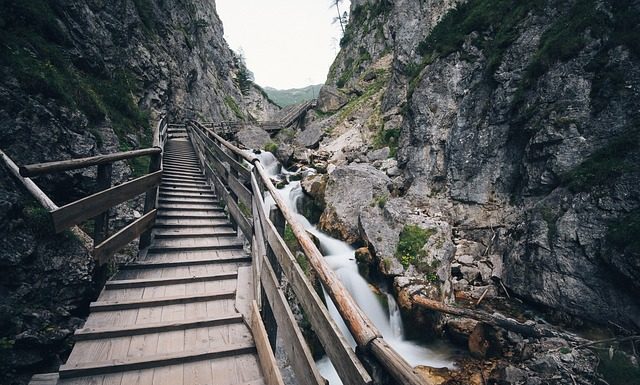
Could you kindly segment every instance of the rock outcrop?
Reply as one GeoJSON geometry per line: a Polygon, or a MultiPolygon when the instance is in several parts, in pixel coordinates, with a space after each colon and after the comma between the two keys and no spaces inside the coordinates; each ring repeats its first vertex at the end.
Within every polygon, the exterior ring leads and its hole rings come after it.
{"type": "MultiPolygon", "coordinates": [[[[640,327],[638,248],[631,230],[640,222],[640,129],[640,50],[631,35],[639,34],[640,6],[635,1],[531,2],[515,6],[508,2],[408,1],[369,0],[352,2],[350,23],[327,83],[352,99],[332,117],[312,123],[325,128],[326,135],[319,144],[319,150],[331,153],[330,164],[369,162],[393,178],[392,195],[407,200],[411,209],[452,229],[450,241],[457,246],[448,278],[457,290],[469,292],[475,299],[499,281],[511,293],[558,311],[606,323],[611,316],[628,326],[640,327]],[[376,74],[387,74],[379,94],[370,85],[376,74]],[[373,150],[389,147],[394,166],[373,150]]],[[[326,193],[330,201],[341,202],[340,211],[327,204],[323,226],[350,241],[365,239],[366,230],[357,236],[346,216],[356,215],[356,207],[366,206],[370,196],[340,190],[340,184],[328,183],[326,193]]],[[[385,226],[370,215],[381,209],[369,208],[359,215],[368,225],[385,226]]],[[[392,242],[399,230],[390,226],[381,238],[392,242]]],[[[489,297],[503,291],[502,285],[487,291],[489,297]]],[[[392,246],[376,245],[385,255],[392,246]]]]}
{"type": "MultiPolygon", "coordinates": [[[[181,1],[129,0],[114,2],[79,0],[4,1],[0,7],[0,146],[18,165],[89,156],[151,146],[152,128],[161,114],[169,114],[172,119],[196,118],[209,121],[248,119],[259,111],[270,112],[273,107],[258,91],[245,97],[240,89],[238,73],[242,69],[223,38],[223,28],[213,2],[181,1]]],[[[53,235],[44,212],[0,165],[0,272],[0,383],[23,383],[35,371],[44,372],[55,369],[74,329],[79,325],[93,294],[92,279],[94,268],[91,255],[70,234],[53,235]]],[[[59,206],[94,192],[96,169],[88,169],[41,176],[34,180],[59,206]]],[[[132,175],[145,172],[146,164],[118,162],[113,167],[113,183],[120,183],[132,175]]],[[[119,206],[113,213],[112,223],[120,226],[131,220],[142,202],[138,200],[130,207],[119,206]]]]}

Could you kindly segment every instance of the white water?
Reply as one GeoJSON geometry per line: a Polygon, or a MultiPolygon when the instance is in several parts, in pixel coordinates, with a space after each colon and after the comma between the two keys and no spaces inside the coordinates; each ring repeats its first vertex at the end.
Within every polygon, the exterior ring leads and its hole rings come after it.
{"type": "MultiPolygon", "coordinates": [[[[387,308],[384,307],[383,302],[375,293],[375,291],[359,273],[354,254],[355,250],[348,244],[325,234],[320,231],[298,212],[297,203],[304,195],[299,181],[292,181],[279,191],[283,199],[305,229],[313,234],[318,238],[321,251],[325,257],[326,261],[359,305],[379,330],[385,339],[411,366],[424,365],[435,367],[445,367],[454,368],[449,353],[445,347],[437,350],[420,345],[405,339],[400,311],[394,297],[388,293],[382,293],[386,296],[387,308]]],[[[258,156],[266,171],[275,179],[280,175],[291,175],[288,171],[284,170],[272,154],[268,152],[263,152],[258,156]]],[[[316,362],[322,375],[328,380],[331,385],[342,384],[327,356],[316,362]]],[[[328,305],[329,312],[351,344],[355,348],[356,344],[329,296],[325,293],[325,298],[328,305]]],[[[274,203],[273,199],[267,193],[265,210],[269,210],[274,203]]]]}

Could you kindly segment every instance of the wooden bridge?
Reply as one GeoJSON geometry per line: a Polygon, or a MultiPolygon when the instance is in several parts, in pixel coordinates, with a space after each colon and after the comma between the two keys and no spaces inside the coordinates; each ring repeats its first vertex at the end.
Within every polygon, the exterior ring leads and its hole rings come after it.
{"type": "Polygon", "coordinates": [[[236,132],[241,129],[249,125],[253,125],[258,126],[270,133],[275,133],[300,121],[309,109],[310,109],[316,104],[316,100],[312,100],[288,106],[279,111],[279,113],[274,118],[274,120],[252,122],[238,121],[202,122],[201,125],[207,128],[214,129],[219,135],[236,132]]]}
{"type": "Polygon", "coordinates": [[[108,384],[211,384],[256,384],[279,385],[284,383],[279,365],[274,356],[276,344],[284,348],[284,360],[292,367],[294,384],[326,385],[284,293],[286,287],[292,293],[344,384],[427,384],[386,342],[325,262],[321,253],[283,201],[257,158],[251,153],[240,150],[201,123],[168,124],[164,118],[154,131],[154,148],[88,158],[17,167],[4,153],[0,154],[10,170],[50,213],[55,230],[61,232],[93,217],[97,226],[93,241],[77,227],[74,231],[85,239],[99,264],[106,263],[113,253],[140,236],[140,252],[136,261],[120,266],[118,271],[105,285],[98,299],[90,305],[90,314],[83,328],[75,331],[76,343],[66,363],[57,372],[33,376],[31,385],[108,384]],[[88,197],[58,208],[28,177],[98,165],[98,192],[88,197]],[[354,351],[329,314],[327,307],[283,240],[285,226],[289,226],[325,289],[329,294],[357,344],[354,351]],[[146,192],[144,215],[110,236],[107,230],[108,208],[146,192]],[[139,156],[151,156],[149,174],[117,186],[110,187],[110,170],[112,162],[139,156]],[[265,207],[265,195],[269,195],[277,202],[274,208],[265,207]]]}

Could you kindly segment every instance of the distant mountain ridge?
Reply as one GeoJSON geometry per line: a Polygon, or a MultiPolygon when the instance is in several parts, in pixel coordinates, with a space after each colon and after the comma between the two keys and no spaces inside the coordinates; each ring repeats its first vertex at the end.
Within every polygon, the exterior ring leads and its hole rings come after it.
{"type": "Polygon", "coordinates": [[[302,88],[294,89],[280,90],[270,87],[264,87],[264,90],[271,100],[272,100],[282,107],[285,107],[289,105],[296,104],[316,98],[322,85],[321,83],[316,85],[312,85],[302,88]]]}

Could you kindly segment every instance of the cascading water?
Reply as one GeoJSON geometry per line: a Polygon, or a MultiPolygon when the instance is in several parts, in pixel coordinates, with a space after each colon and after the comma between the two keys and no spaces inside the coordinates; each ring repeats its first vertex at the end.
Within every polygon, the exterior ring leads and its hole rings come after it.
{"type": "MultiPolygon", "coordinates": [[[[394,298],[390,293],[383,292],[388,308],[384,307],[382,299],[376,295],[367,281],[360,275],[354,255],[355,249],[348,244],[325,234],[320,231],[305,217],[298,211],[298,201],[303,198],[303,192],[299,181],[292,181],[282,188],[279,192],[291,211],[295,214],[300,224],[318,239],[321,251],[325,257],[326,262],[336,274],[354,299],[372,321],[379,330],[387,342],[412,366],[423,365],[438,367],[453,367],[453,363],[449,358],[449,352],[445,349],[434,350],[405,339],[400,310],[394,298]]],[[[281,175],[290,175],[291,173],[284,169],[273,155],[267,151],[258,155],[262,165],[269,174],[276,179],[281,175]]],[[[325,298],[331,315],[352,346],[356,346],[355,342],[332,301],[325,291],[325,298]]],[[[317,362],[321,374],[333,385],[342,383],[327,356],[317,362]]],[[[275,204],[272,198],[267,193],[266,200],[266,210],[275,204]]]]}

